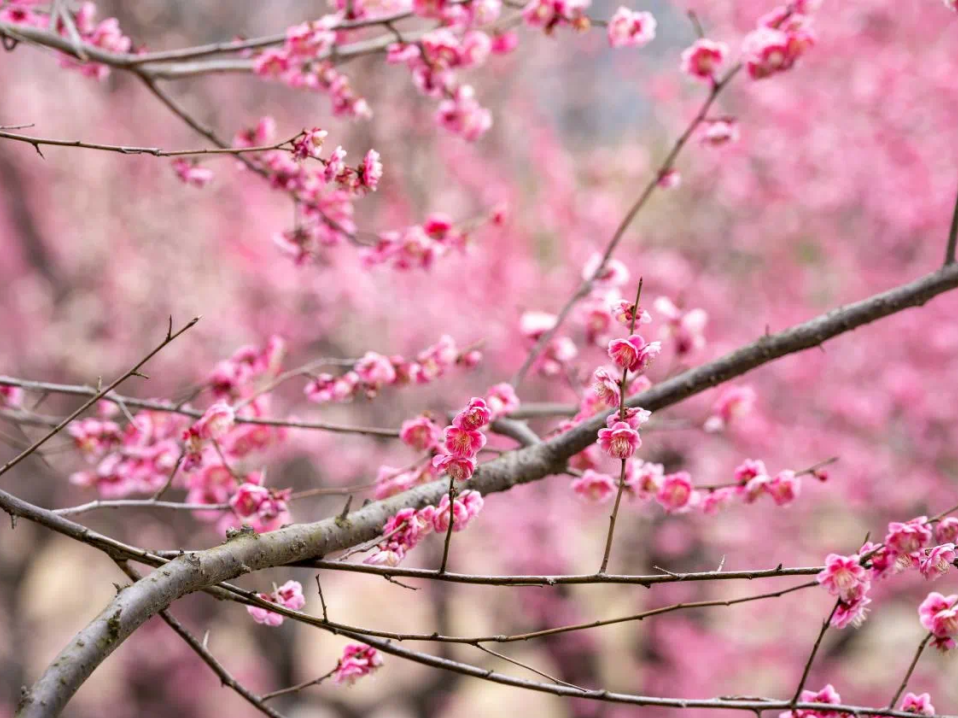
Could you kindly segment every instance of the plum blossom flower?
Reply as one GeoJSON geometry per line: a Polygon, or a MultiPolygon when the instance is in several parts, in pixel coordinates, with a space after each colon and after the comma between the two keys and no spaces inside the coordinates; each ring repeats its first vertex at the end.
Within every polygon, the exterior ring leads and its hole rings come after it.
{"type": "Polygon", "coordinates": [[[935,714],[935,708],[928,693],[916,694],[909,692],[904,695],[901,705],[901,710],[905,712],[914,713],[920,715],[930,716],[935,714]]]}
{"type": "Polygon", "coordinates": [[[625,486],[640,499],[645,500],[656,497],[661,488],[664,477],[664,465],[633,459],[626,464],[625,486]]]}
{"type": "Polygon", "coordinates": [[[642,336],[635,334],[625,339],[620,338],[611,340],[608,347],[608,355],[618,367],[634,372],[643,371],[658,355],[661,351],[661,342],[646,342],[642,336]]]}
{"type": "MultiPolygon", "coordinates": [[[[300,582],[289,580],[270,594],[257,594],[260,599],[273,603],[288,609],[297,611],[305,606],[305,599],[300,582]]],[[[259,606],[247,606],[247,610],[256,622],[273,627],[281,625],[284,621],[284,616],[259,606]]]]}
{"type": "Polygon", "coordinates": [[[956,647],[955,637],[958,632],[958,610],[954,607],[958,601],[958,595],[945,596],[936,592],[931,592],[919,607],[919,619],[922,626],[936,636],[933,645],[943,651],[952,649],[956,647]]]}
{"type": "Polygon", "coordinates": [[[651,412],[641,408],[635,407],[625,409],[624,416],[620,413],[611,414],[606,418],[607,427],[610,428],[616,423],[622,421],[628,424],[630,428],[637,430],[640,426],[648,422],[651,416],[651,412]]]}
{"type": "Polygon", "coordinates": [[[759,460],[747,459],[734,470],[734,477],[735,481],[744,484],[758,476],[767,476],[768,474],[764,461],[759,460]]]}
{"type": "Polygon", "coordinates": [[[743,417],[752,412],[756,399],[756,393],[751,386],[726,386],[721,391],[712,408],[712,415],[705,421],[704,430],[711,433],[721,431],[731,424],[733,420],[743,417]]]}
{"type": "Polygon", "coordinates": [[[635,304],[626,300],[618,300],[611,305],[610,309],[613,316],[617,321],[626,326],[631,326],[634,316],[636,324],[644,324],[651,323],[652,319],[650,314],[640,306],[637,309],[635,304]]]}
{"type": "Polygon", "coordinates": [[[932,536],[932,531],[926,516],[920,516],[906,522],[891,522],[888,526],[888,531],[884,540],[885,545],[899,556],[900,567],[904,568],[911,565],[910,556],[922,549],[930,543],[932,536]]]}
{"type": "Polygon", "coordinates": [[[955,545],[951,543],[937,545],[929,551],[927,555],[919,559],[919,572],[927,579],[934,580],[944,575],[950,568],[954,562],[956,557],[956,549],[955,545]]]}
{"type": "Polygon", "coordinates": [[[681,513],[689,510],[697,499],[696,493],[693,488],[691,477],[688,472],[683,471],[667,475],[663,477],[656,499],[663,508],[669,513],[681,513]]]}
{"type": "Polygon", "coordinates": [[[361,678],[371,674],[384,664],[381,654],[375,648],[359,644],[349,644],[345,648],[333,675],[333,679],[336,684],[344,684],[351,685],[361,678]]]}
{"type": "Polygon", "coordinates": [[[442,442],[443,449],[450,455],[461,458],[470,458],[476,455],[486,444],[486,437],[483,433],[454,426],[447,426],[443,433],[442,442]]]}
{"type": "MultiPolygon", "coordinates": [[[[482,510],[484,502],[480,492],[468,490],[462,493],[453,500],[453,531],[458,532],[464,530],[468,525],[482,510]]],[[[439,504],[431,513],[432,527],[438,533],[444,533],[448,530],[450,513],[449,494],[444,494],[439,504]]]]}
{"type": "Polygon", "coordinates": [[[19,408],[22,404],[24,393],[21,388],[9,385],[4,385],[0,384],[0,407],[13,408],[19,408]]]}
{"type": "Polygon", "coordinates": [[[866,596],[867,584],[863,584],[858,591],[847,599],[842,599],[838,602],[829,625],[838,629],[843,629],[850,625],[856,628],[860,627],[866,618],[867,607],[872,601],[866,596]]]}
{"type": "Polygon", "coordinates": [[[490,387],[485,397],[485,401],[491,413],[493,419],[504,416],[519,408],[520,401],[512,385],[504,382],[490,387]]]}
{"type": "Polygon", "coordinates": [[[435,448],[438,444],[441,433],[439,426],[429,418],[425,416],[420,416],[413,419],[404,421],[400,429],[400,439],[404,443],[418,451],[426,451],[435,448]]]}
{"type": "Polygon", "coordinates": [[[935,540],[939,543],[953,543],[958,544],[958,517],[951,516],[942,519],[935,527],[935,540]]]}
{"type": "Polygon", "coordinates": [[[444,472],[457,481],[465,481],[471,478],[477,468],[477,464],[475,459],[471,457],[463,457],[447,454],[437,454],[432,461],[432,465],[439,470],[444,472]]]}
{"type": "Polygon", "coordinates": [[[365,156],[361,167],[360,178],[362,186],[372,191],[377,189],[383,174],[383,165],[380,159],[379,153],[374,149],[370,149],[365,156]]]}
{"type": "Polygon", "coordinates": [[[705,339],[703,333],[708,320],[708,314],[703,309],[694,309],[686,312],[680,309],[669,299],[665,297],[659,297],[654,304],[654,308],[666,322],[662,329],[662,339],[674,339],[677,355],[684,356],[705,346],[705,339]]]}
{"type": "Polygon", "coordinates": [[[691,46],[683,51],[681,58],[681,70],[689,76],[699,80],[713,81],[715,74],[724,62],[728,54],[728,47],[725,43],[717,42],[703,38],[698,40],[691,46]]]}
{"type": "Polygon", "coordinates": [[[320,158],[325,139],[328,135],[328,131],[316,127],[305,131],[293,141],[293,155],[296,159],[303,160],[310,158],[316,159],[320,158]]]}
{"type": "MultiPolygon", "coordinates": [[[[831,684],[829,684],[817,692],[812,690],[803,690],[799,698],[799,702],[806,703],[840,704],[841,700],[840,696],[831,684]]],[[[806,711],[790,711],[780,714],[780,718],[836,718],[841,714],[831,711],[824,710],[806,711]]]]}
{"type": "Polygon", "coordinates": [[[858,596],[863,586],[868,586],[867,573],[861,564],[859,555],[844,556],[832,553],[825,558],[825,567],[817,576],[817,581],[831,594],[845,600],[852,601],[858,596]]]}
{"type": "Polygon", "coordinates": [[[520,318],[519,327],[521,333],[531,341],[537,341],[544,334],[555,326],[557,319],[556,315],[537,311],[528,311],[523,313],[520,318]]]}
{"type": "Polygon", "coordinates": [[[179,179],[184,183],[199,188],[206,186],[213,179],[214,175],[213,171],[184,158],[177,158],[172,161],[172,166],[179,179]]]}
{"type": "Polygon", "coordinates": [[[457,427],[465,431],[476,431],[484,427],[490,423],[492,417],[492,413],[482,398],[473,397],[465,409],[460,412],[453,420],[453,426],[457,427]]]}
{"type": "Polygon", "coordinates": [[[766,491],[773,499],[776,505],[781,506],[785,506],[791,504],[799,495],[801,488],[801,479],[795,475],[795,472],[790,470],[783,470],[776,475],[766,486],[766,491]]]}
{"type": "Polygon", "coordinates": [[[641,439],[638,432],[625,422],[620,421],[615,423],[609,428],[600,429],[598,433],[598,442],[603,451],[613,458],[620,459],[629,459],[641,445],[641,439]]]}
{"type": "Polygon", "coordinates": [[[611,476],[594,471],[590,469],[585,471],[582,476],[574,479],[571,484],[572,491],[580,498],[595,503],[604,503],[616,494],[616,482],[611,476]]]}
{"type": "Polygon", "coordinates": [[[594,371],[594,380],[592,388],[598,400],[608,408],[618,407],[620,402],[620,389],[619,385],[607,370],[601,368],[594,371]]]}
{"type": "Polygon", "coordinates": [[[703,125],[703,131],[701,135],[701,143],[714,147],[736,142],[740,139],[740,134],[737,121],[731,118],[727,118],[708,121],[703,125]]]}
{"type": "Polygon", "coordinates": [[[640,47],[645,45],[655,38],[656,20],[651,13],[643,11],[633,11],[625,7],[619,7],[609,21],[607,33],[610,46],[614,48],[627,47],[625,46],[640,47]]]}

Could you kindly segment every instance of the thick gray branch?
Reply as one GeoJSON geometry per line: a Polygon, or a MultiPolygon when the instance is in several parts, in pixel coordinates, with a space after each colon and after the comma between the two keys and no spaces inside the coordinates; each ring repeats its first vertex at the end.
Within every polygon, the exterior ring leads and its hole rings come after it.
{"type": "MultiPolygon", "coordinates": [[[[265,535],[242,535],[216,548],[184,554],[118,594],[111,604],[70,642],[25,697],[17,715],[22,718],[58,715],[67,702],[91,673],[133,630],[180,597],[255,570],[303,561],[375,539],[386,519],[403,507],[438,503],[447,486],[441,480],[366,506],[342,520],[331,519],[312,524],[296,525],[265,535]]],[[[818,317],[775,335],[767,336],[735,352],[655,386],[628,402],[657,411],[780,357],[820,345],[828,339],[907,308],[921,305],[936,296],[958,286],[958,265],[953,264],[913,282],[818,317]]],[[[598,416],[553,439],[517,450],[481,466],[469,486],[485,494],[507,490],[513,486],[538,480],[562,470],[568,458],[594,442],[598,429],[604,425],[604,416],[598,416]]]]}

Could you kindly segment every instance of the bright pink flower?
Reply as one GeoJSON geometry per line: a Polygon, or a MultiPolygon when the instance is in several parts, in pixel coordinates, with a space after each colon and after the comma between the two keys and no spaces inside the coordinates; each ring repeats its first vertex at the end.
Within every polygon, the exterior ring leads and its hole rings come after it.
{"type": "Polygon", "coordinates": [[[194,187],[201,188],[207,185],[214,177],[212,170],[202,167],[194,162],[183,158],[177,158],[172,161],[172,167],[181,181],[194,187]]]}
{"type": "Polygon", "coordinates": [[[788,69],[791,65],[788,52],[788,36],[782,31],[766,27],[760,27],[748,34],[743,41],[743,50],[749,75],[754,79],[760,79],[765,78],[775,73],[788,69]]]}
{"type": "Polygon", "coordinates": [[[776,504],[780,506],[786,506],[793,502],[799,495],[801,488],[801,479],[795,475],[795,471],[785,470],[778,473],[766,486],[766,490],[772,497],[776,504]]]}
{"type": "Polygon", "coordinates": [[[926,579],[936,579],[948,572],[955,560],[956,556],[955,544],[947,543],[935,547],[931,549],[926,556],[920,558],[919,563],[919,570],[926,579]]]}
{"type": "MultiPolygon", "coordinates": [[[[830,683],[817,692],[810,690],[803,690],[798,701],[804,703],[840,704],[841,700],[840,696],[830,683]]],[[[837,718],[840,714],[833,711],[823,710],[819,709],[814,711],[796,711],[796,713],[803,718],[837,718]]],[[[782,715],[792,715],[791,711],[782,715]]]]}
{"type": "Polygon", "coordinates": [[[682,180],[680,172],[674,168],[670,168],[661,173],[657,180],[657,186],[663,189],[674,189],[681,186],[682,180]]]}
{"type": "Polygon", "coordinates": [[[486,445],[486,437],[482,432],[459,428],[455,426],[449,426],[444,429],[442,440],[444,449],[453,456],[460,458],[472,458],[486,445]]]}
{"type": "Polygon", "coordinates": [[[289,70],[290,66],[290,59],[286,50],[282,48],[268,48],[253,58],[253,72],[262,77],[270,77],[275,78],[281,76],[289,70]]]}
{"type": "Polygon", "coordinates": [[[263,146],[273,141],[275,135],[276,125],[275,120],[269,116],[264,116],[257,123],[255,127],[246,129],[238,132],[234,135],[233,142],[233,146],[239,148],[246,148],[263,146]]]}
{"type": "Polygon", "coordinates": [[[193,426],[200,438],[206,440],[221,440],[233,426],[235,421],[235,413],[230,405],[223,403],[216,403],[209,407],[202,416],[193,426]]]}
{"type": "Polygon", "coordinates": [[[662,464],[657,464],[637,459],[633,459],[626,464],[625,486],[641,500],[645,500],[655,497],[659,491],[664,478],[664,468],[662,464]]]}
{"type": "Polygon", "coordinates": [[[938,638],[952,640],[952,645],[946,646],[942,644],[938,647],[945,648],[953,647],[953,640],[958,631],[958,610],[954,607],[958,601],[958,595],[945,596],[936,592],[931,592],[919,607],[919,617],[921,625],[932,633],[938,638]]]}
{"type": "Polygon", "coordinates": [[[515,50],[518,46],[519,40],[519,34],[513,30],[498,32],[493,35],[490,49],[493,54],[500,55],[508,54],[515,50]]]}
{"type": "Polygon", "coordinates": [[[626,339],[614,339],[609,343],[608,354],[615,364],[619,367],[634,372],[643,371],[661,351],[661,344],[657,342],[646,343],[641,335],[633,335],[626,339]]]}
{"type": "Polygon", "coordinates": [[[669,513],[679,513],[689,510],[696,499],[696,495],[693,489],[691,478],[688,472],[683,471],[664,476],[656,498],[662,507],[669,513]]]}
{"type": "Polygon", "coordinates": [[[638,407],[634,408],[626,408],[624,417],[618,412],[609,415],[606,419],[607,428],[612,428],[615,423],[622,421],[628,424],[630,428],[637,429],[642,425],[648,422],[651,415],[650,411],[638,407]]]}
{"type": "Polygon", "coordinates": [[[688,75],[699,80],[712,81],[717,71],[725,61],[729,50],[725,43],[717,42],[703,38],[698,40],[690,47],[683,51],[681,58],[681,70],[688,75]]]}
{"type": "Polygon", "coordinates": [[[892,551],[883,545],[879,545],[871,542],[867,542],[860,547],[859,556],[871,556],[868,560],[869,566],[868,568],[870,577],[876,579],[885,578],[896,570],[896,554],[892,551]]]}
{"type": "Polygon", "coordinates": [[[598,444],[611,458],[622,459],[629,459],[641,445],[641,439],[638,432],[627,423],[619,421],[613,424],[611,428],[600,429],[598,433],[598,444]]]}
{"type": "Polygon", "coordinates": [[[921,516],[904,523],[898,522],[891,522],[888,526],[888,531],[883,542],[892,550],[900,555],[908,555],[920,550],[930,543],[932,536],[932,531],[926,516],[921,516]]]}
{"type": "Polygon", "coordinates": [[[866,618],[867,606],[871,603],[871,599],[866,596],[867,584],[861,590],[847,600],[844,599],[839,602],[835,610],[830,623],[831,626],[838,629],[843,629],[850,625],[856,628],[860,627],[866,618]]]}
{"type": "MultiPolygon", "coordinates": [[[[614,318],[623,325],[630,326],[636,314],[636,308],[635,304],[626,300],[618,300],[612,304],[610,309],[614,318]]],[[[634,322],[637,324],[644,324],[651,323],[652,319],[651,315],[639,305],[638,310],[638,315],[634,322]]]]}
{"type": "Polygon", "coordinates": [[[763,461],[759,460],[746,459],[734,470],[734,477],[735,481],[744,484],[758,476],[767,476],[768,472],[763,461]]]}
{"type": "Polygon", "coordinates": [[[477,467],[476,459],[469,457],[462,457],[446,454],[437,454],[432,461],[432,465],[436,468],[444,472],[456,481],[465,481],[472,477],[477,467]]]}
{"type": "Polygon", "coordinates": [[[355,370],[361,381],[368,386],[377,389],[384,385],[393,383],[396,379],[396,372],[394,366],[387,357],[373,352],[367,352],[364,356],[355,366],[355,370]]]}
{"type": "Polygon", "coordinates": [[[616,480],[606,474],[598,473],[592,470],[586,470],[581,477],[575,478],[571,484],[572,491],[580,498],[595,503],[604,503],[616,494],[617,486],[616,480]]]}
{"type": "Polygon", "coordinates": [[[320,158],[325,138],[328,136],[328,132],[317,127],[315,127],[305,132],[293,142],[293,155],[296,159],[303,160],[311,158],[316,159],[320,158]]]}
{"type": "Polygon", "coordinates": [[[426,451],[435,448],[438,444],[441,433],[440,427],[426,416],[420,416],[403,422],[400,431],[400,438],[404,443],[418,451],[426,451]]]}
{"type": "Polygon", "coordinates": [[[904,695],[901,705],[901,711],[922,715],[929,716],[936,714],[935,708],[931,702],[929,693],[916,694],[909,692],[904,695]]]}
{"type": "Polygon", "coordinates": [[[609,21],[607,32],[608,40],[611,47],[616,48],[629,46],[640,47],[650,42],[655,37],[656,21],[652,14],[648,12],[633,11],[624,7],[619,7],[609,21]]]}
{"type": "Polygon", "coordinates": [[[371,674],[384,664],[380,652],[371,647],[358,644],[349,644],[344,649],[343,654],[337,666],[333,679],[336,684],[344,684],[351,685],[361,678],[371,674]]]}
{"type": "Polygon", "coordinates": [[[453,426],[457,427],[465,431],[476,431],[489,424],[492,418],[492,413],[482,398],[473,397],[465,409],[458,414],[453,421],[453,426]]]}
{"type": "Polygon", "coordinates": [[[508,383],[501,383],[490,387],[485,397],[485,401],[492,414],[492,420],[506,415],[519,408],[520,401],[512,385],[508,383]]]}
{"type": "Polygon", "coordinates": [[[825,560],[825,567],[817,576],[817,581],[831,594],[839,597],[843,600],[852,600],[859,595],[863,586],[867,586],[868,582],[866,571],[860,564],[860,559],[859,555],[843,556],[836,554],[829,554],[825,560]]]}
{"type": "Polygon", "coordinates": [[[701,499],[700,505],[704,514],[709,515],[714,515],[726,507],[734,498],[736,494],[736,490],[731,487],[724,487],[715,489],[704,494],[701,499]]]}

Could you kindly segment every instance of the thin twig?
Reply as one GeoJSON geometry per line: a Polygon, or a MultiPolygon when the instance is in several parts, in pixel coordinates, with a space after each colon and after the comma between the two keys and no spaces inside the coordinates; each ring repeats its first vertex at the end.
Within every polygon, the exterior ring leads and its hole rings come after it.
{"type": "Polygon", "coordinates": [[[946,249],[944,265],[947,266],[956,262],[956,248],[958,248],[958,196],[956,196],[956,202],[950,227],[946,249]]]}
{"type": "Polygon", "coordinates": [[[905,675],[896,692],[888,705],[888,708],[893,708],[906,688],[909,681],[926,646],[933,637],[933,633],[928,633],[920,644],[909,666],[905,675]]]}
{"type": "Polygon", "coordinates": [[[572,684],[550,675],[516,659],[510,657],[488,648],[478,643],[473,646],[491,655],[532,672],[551,681],[556,684],[573,688],[580,691],[587,692],[587,689],[572,684]]]}
{"type": "Polygon", "coordinates": [[[455,481],[451,476],[449,479],[449,489],[448,493],[449,505],[449,524],[446,532],[442,557],[438,573],[443,574],[446,569],[453,530],[454,522],[454,505],[456,494],[455,481]]]}
{"type": "Polygon", "coordinates": [[[197,323],[200,317],[196,317],[175,333],[172,332],[172,317],[170,321],[170,327],[166,336],[160,344],[150,352],[133,367],[119,377],[104,389],[99,390],[88,400],[45,435],[39,439],[13,459],[0,467],[0,475],[4,474],[22,461],[51,438],[59,433],[64,427],[124,381],[131,376],[144,376],[139,371],[150,359],[174,340],[197,323]]]}
{"type": "Polygon", "coordinates": [[[280,696],[294,693],[312,686],[319,685],[332,676],[338,670],[338,666],[318,678],[275,691],[261,695],[261,700],[265,701],[280,696]]]}
{"type": "Polygon", "coordinates": [[[797,688],[791,702],[798,703],[810,672],[812,664],[822,642],[824,636],[828,628],[835,613],[841,604],[840,598],[834,605],[828,617],[823,622],[819,633],[809,656],[804,666],[803,672],[797,688]]]}

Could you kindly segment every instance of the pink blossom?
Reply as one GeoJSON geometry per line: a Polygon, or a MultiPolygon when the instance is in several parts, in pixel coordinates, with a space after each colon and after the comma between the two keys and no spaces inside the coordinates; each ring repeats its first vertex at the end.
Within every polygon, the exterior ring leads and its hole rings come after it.
{"type": "Polygon", "coordinates": [[[891,522],[888,526],[888,532],[885,537],[884,542],[891,550],[901,555],[911,554],[927,546],[932,537],[932,531],[925,516],[921,516],[904,523],[898,522],[891,522]]]}
{"type": "MultiPolygon", "coordinates": [[[[298,582],[291,580],[285,583],[270,594],[258,594],[259,598],[291,610],[297,611],[305,606],[305,598],[302,592],[302,585],[298,582]]],[[[247,606],[247,610],[256,622],[274,627],[281,625],[284,621],[284,616],[258,606],[247,606]]]]}
{"type": "Polygon", "coordinates": [[[712,414],[705,423],[704,427],[706,431],[711,432],[721,431],[732,423],[732,421],[750,414],[756,401],[756,394],[752,386],[726,386],[721,391],[712,408],[712,414]]]}
{"type": "Polygon", "coordinates": [[[394,366],[387,357],[373,352],[367,352],[364,356],[355,366],[355,370],[360,380],[369,387],[375,390],[396,380],[396,372],[394,366]]]}
{"type": "Polygon", "coordinates": [[[615,364],[619,367],[634,372],[643,371],[661,351],[661,345],[658,341],[648,343],[639,335],[633,335],[626,339],[614,339],[609,343],[608,354],[615,364]]]}
{"type": "Polygon", "coordinates": [[[233,146],[239,148],[246,148],[262,146],[274,140],[276,125],[275,120],[269,116],[263,116],[257,123],[255,127],[246,129],[236,133],[233,139],[233,146]]]}
{"type": "Polygon", "coordinates": [[[651,13],[634,11],[624,7],[619,7],[613,15],[609,22],[607,32],[608,40],[611,47],[616,48],[629,46],[640,47],[650,42],[655,37],[656,21],[651,13]]]}
{"type": "Polygon", "coordinates": [[[194,187],[201,188],[207,185],[214,177],[212,170],[202,167],[194,162],[183,158],[177,158],[172,161],[172,167],[181,181],[194,187]]]}
{"type": "Polygon", "coordinates": [[[937,546],[931,549],[926,556],[920,558],[919,563],[919,571],[925,578],[933,580],[938,578],[948,572],[956,557],[955,545],[951,543],[945,543],[937,546]]]}
{"type": "MultiPolygon", "coordinates": [[[[840,696],[830,683],[817,692],[812,690],[803,690],[799,698],[799,702],[806,703],[833,704],[840,704],[841,700],[840,696]]],[[[822,710],[821,709],[812,711],[791,711],[781,714],[782,718],[787,716],[793,718],[837,718],[840,714],[833,711],[822,710]]]]}
{"type": "Polygon", "coordinates": [[[919,617],[921,625],[936,636],[934,637],[944,640],[937,646],[942,649],[949,649],[954,647],[954,638],[958,631],[958,610],[954,607],[958,601],[958,595],[945,596],[936,592],[931,592],[919,607],[919,617]]]}
{"type": "Polygon", "coordinates": [[[958,517],[945,517],[935,525],[935,540],[939,543],[953,543],[958,544],[958,517]]]}
{"type": "Polygon", "coordinates": [[[919,694],[917,695],[911,692],[907,692],[902,699],[901,708],[902,711],[921,715],[930,716],[936,713],[935,708],[931,702],[930,694],[926,693],[919,694]]]}
{"type": "Polygon", "coordinates": [[[233,426],[235,419],[235,413],[230,405],[223,403],[216,403],[209,407],[198,421],[191,427],[196,430],[200,438],[206,440],[218,440],[224,437],[233,426]]]}
{"type": "Polygon", "coordinates": [[[869,585],[865,569],[860,565],[860,559],[859,555],[843,556],[836,554],[829,554],[825,560],[825,567],[817,576],[817,580],[829,593],[842,599],[850,601],[860,595],[861,588],[869,585]]]}
{"type": "Polygon", "coordinates": [[[610,408],[619,406],[620,400],[620,386],[607,370],[601,368],[594,371],[594,376],[593,389],[598,400],[602,402],[605,406],[610,408]]]}
{"type": "Polygon", "coordinates": [[[746,459],[735,469],[734,474],[735,481],[744,484],[750,480],[758,476],[767,476],[768,473],[764,462],[760,460],[746,459]]]}
{"type": "Polygon", "coordinates": [[[636,309],[636,305],[626,300],[618,300],[611,305],[611,311],[613,316],[617,321],[626,326],[631,326],[634,317],[636,317],[635,324],[644,324],[651,323],[652,319],[651,315],[640,306],[636,309]]]}
{"type": "Polygon", "coordinates": [[[377,189],[383,174],[383,167],[379,154],[376,150],[370,149],[365,156],[360,174],[362,185],[373,192],[377,189]]]}
{"type": "Polygon", "coordinates": [[[731,487],[721,487],[708,492],[703,495],[700,503],[703,513],[707,515],[714,515],[731,503],[736,494],[735,489],[731,487]]]}
{"type": "Polygon", "coordinates": [[[738,141],[740,136],[738,124],[734,119],[728,118],[714,120],[704,123],[701,138],[702,143],[715,147],[738,141]]]}
{"type": "Polygon", "coordinates": [[[728,48],[725,43],[717,42],[703,38],[698,40],[691,46],[683,51],[681,58],[681,70],[688,75],[699,80],[713,81],[715,74],[724,62],[728,54],[728,48]]]}
{"type": "Polygon", "coordinates": [[[426,451],[435,448],[438,444],[441,432],[440,428],[429,418],[425,416],[421,416],[403,422],[400,431],[400,438],[404,443],[418,451],[426,451]]]}
{"type": "Polygon", "coordinates": [[[778,473],[766,486],[766,490],[772,497],[776,504],[780,506],[786,506],[793,502],[799,495],[801,488],[801,479],[795,475],[795,471],[785,470],[778,473]]]}
{"type": "Polygon", "coordinates": [[[619,421],[613,424],[611,428],[600,429],[598,433],[598,442],[603,451],[613,458],[622,459],[629,459],[641,445],[641,439],[638,432],[627,423],[619,421]]]}
{"type": "Polygon", "coordinates": [[[253,58],[253,72],[262,77],[271,77],[276,78],[286,73],[290,67],[290,60],[287,51],[283,48],[268,48],[253,58]]]}
{"type": "Polygon", "coordinates": [[[593,286],[600,288],[614,288],[622,286],[629,282],[630,274],[624,263],[612,257],[603,262],[603,256],[599,253],[594,253],[585,264],[582,271],[583,280],[592,282],[593,286]]]}
{"type": "Polygon", "coordinates": [[[0,384],[0,407],[15,408],[19,408],[22,404],[24,394],[21,388],[9,385],[0,384]]]}
{"type": "Polygon", "coordinates": [[[444,454],[437,454],[432,461],[432,465],[436,468],[444,472],[457,481],[465,481],[472,477],[477,467],[476,459],[469,457],[459,457],[454,455],[444,454]]]}
{"type": "Polygon", "coordinates": [[[493,54],[500,55],[505,55],[511,53],[518,47],[519,39],[518,33],[512,29],[508,31],[494,33],[491,44],[490,50],[493,54]]]}
{"type": "Polygon", "coordinates": [[[682,471],[664,476],[656,498],[660,505],[669,513],[681,513],[691,508],[696,497],[689,472],[682,471]]]}
{"type": "Polygon", "coordinates": [[[628,424],[630,428],[635,429],[649,421],[652,412],[641,408],[636,407],[634,408],[626,408],[623,416],[618,412],[609,415],[606,419],[607,428],[612,428],[615,423],[622,421],[628,424]]]}
{"type": "Polygon", "coordinates": [[[504,382],[490,387],[485,397],[485,401],[491,412],[493,419],[505,416],[519,408],[520,401],[512,385],[504,382]]]}
{"type": "Polygon", "coordinates": [[[371,647],[358,644],[350,644],[345,647],[341,658],[333,675],[333,679],[336,684],[352,685],[359,679],[371,674],[384,664],[380,652],[371,647]]]}
{"type": "Polygon", "coordinates": [[[664,479],[664,468],[662,464],[657,464],[637,459],[633,459],[626,464],[625,486],[641,500],[646,500],[657,496],[664,479]]]}
{"type": "Polygon", "coordinates": [[[864,621],[867,611],[867,606],[871,603],[871,599],[866,596],[867,584],[863,584],[858,591],[847,600],[843,599],[839,601],[831,619],[830,625],[838,629],[843,629],[850,625],[858,629],[864,621]]]}
{"type": "Polygon", "coordinates": [[[475,431],[484,427],[489,424],[492,418],[492,413],[482,398],[473,397],[470,401],[466,408],[456,415],[453,421],[453,426],[468,432],[475,431]]]}
{"type": "Polygon", "coordinates": [[[470,458],[476,455],[486,444],[486,436],[481,432],[462,428],[455,426],[447,426],[443,432],[442,443],[444,449],[450,454],[459,458],[470,458]]]}
{"type": "Polygon", "coordinates": [[[293,155],[296,159],[303,160],[311,158],[316,159],[320,158],[324,140],[328,135],[328,131],[315,127],[310,130],[305,131],[297,138],[293,141],[293,155]]]}
{"type": "Polygon", "coordinates": [[[661,330],[663,339],[674,339],[676,352],[681,357],[705,346],[705,339],[703,333],[708,320],[708,314],[700,308],[687,311],[680,310],[672,301],[665,297],[659,297],[654,304],[655,309],[665,322],[661,330]]]}
{"type": "Polygon", "coordinates": [[[529,339],[533,341],[537,341],[545,333],[554,327],[557,319],[555,315],[543,312],[531,311],[523,313],[520,319],[520,332],[529,339]]]}
{"type": "Polygon", "coordinates": [[[586,470],[581,477],[575,478],[571,483],[572,490],[579,498],[596,503],[604,503],[616,494],[617,486],[616,481],[613,477],[590,470],[586,470]]]}
{"type": "MultiPolygon", "coordinates": [[[[478,491],[465,491],[455,498],[453,505],[453,531],[458,532],[464,530],[468,525],[481,511],[484,501],[478,491]]],[[[448,530],[450,513],[448,494],[444,494],[437,507],[426,507],[433,509],[430,516],[433,528],[437,533],[444,533],[448,530]]]]}
{"type": "Polygon", "coordinates": [[[657,186],[663,189],[674,189],[681,186],[682,180],[680,172],[672,167],[663,171],[657,179],[657,186]]]}
{"type": "Polygon", "coordinates": [[[440,103],[436,113],[437,124],[468,141],[475,141],[485,133],[492,125],[492,116],[489,110],[480,106],[474,97],[474,89],[468,85],[461,85],[455,90],[451,99],[444,100],[440,103]]]}

